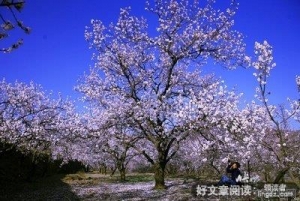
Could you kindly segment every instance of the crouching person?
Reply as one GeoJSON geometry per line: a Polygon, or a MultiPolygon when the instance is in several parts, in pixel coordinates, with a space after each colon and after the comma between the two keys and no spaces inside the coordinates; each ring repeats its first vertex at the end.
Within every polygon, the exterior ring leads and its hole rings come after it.
{"type": "Polygon", "coordinates": [[[239,176],[242,177],[240,169],[239,171],[240,165],[238,162],[235,162],[231,163],[231,161],[228,161],[229,163],[226,169],[226,173],[229,173],[230,175],[231,176],[223,175],[221,178],[218,184],[219,186],[224,185],[230,185],[228,186],[235,185],[240,185],[240,182],[236,180],[239,176]]]}

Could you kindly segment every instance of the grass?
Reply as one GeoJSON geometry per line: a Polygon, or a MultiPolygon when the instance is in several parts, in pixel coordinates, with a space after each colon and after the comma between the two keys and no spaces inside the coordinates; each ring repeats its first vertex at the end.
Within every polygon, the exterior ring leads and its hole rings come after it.
{"type": "MultiPolygon", "coordinates": [[[[96,172],[87,173],[77,172],[79,173],[65,175],[62,179],[62,181],[70,185],[97,185],[103,183],[116,183],[123,182],[121,181],[120,180],[120,176],[119,174],[115,174],[112,176],[108,174],[100,174],[96,172]]],[[[154,181],[154,177],[152,173],[131,173],[126,175],[126,181],[123,181],[125,183],[127,182],[132,183],[141,182],[145,182],[154,181]]]]}
{"type": "Polygon", "coordinates": [[[154,181],[154,177],[153,174],[149,173],[144,173],[142,174],[128,174],[126,177],[126,181],[129,182],[134,182],[132,183],[139,182],[145,182],[154,181]]]}

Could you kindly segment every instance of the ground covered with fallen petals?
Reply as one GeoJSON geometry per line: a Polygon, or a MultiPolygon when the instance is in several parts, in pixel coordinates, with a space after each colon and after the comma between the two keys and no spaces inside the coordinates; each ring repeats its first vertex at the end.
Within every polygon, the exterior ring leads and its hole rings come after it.
{"type": "MultiPolygon", "coordinates": [[[[239,201],[246,200],[256,200],[255,198],[247,197],[240,198],[220,197],[206,197],[196,196],[196,187],[199,183],[199,180],[183,178],[167,178],[166,183],[167,189],[163,190],[157,190],[153,189],[154,185],[153,176],[152,174],[137,174],[127,175],[127,182],[119,182],[117,175],[114,176],[104,175],[96,173],[79,173],[45,178],[41,180],[28,183],[17,184],[10,183],[5,185],[1,182],[2,187],[0,189],[0,200],[47,200],[51,201],[66,200],[100,201],[104,200],[113,201],[152,201],[156,200],[163,201],[199,201],[208,200],[212,201],[231,200],[239,201]]],[[[209,182],[204,185],[212,185],[214,182],[209,182]]]]}
{"type": "Polygon", "coordinates": [[[154,181],[143,181],[133,182],[129,181],[124,183],[122,182],[111,183],[105,182],[93,185],[78,184],[72,184],[72,189],[80,199],[87,200],[132,200],[136,201],[147,200],[193,200],[194,198],[191,192],[192,186],[193,181],[186,181],[183,179],[171,179],[166,182],[167,188],[166,190],[157,190],[153,189],[154,185],[154,181]]]}

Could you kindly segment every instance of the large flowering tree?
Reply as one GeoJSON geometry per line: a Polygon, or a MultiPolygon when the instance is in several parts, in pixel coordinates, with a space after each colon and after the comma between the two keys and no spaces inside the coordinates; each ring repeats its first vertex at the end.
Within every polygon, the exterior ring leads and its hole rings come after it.
{"type": "MultiPolygon", "coordinates": [[[[120,119],[128,125],[132,132],[127,136],[138,136],[149,143],[153,148],[140,147],[136,148],[155,168],[155,188],[165,187],[164,175],[166,166],[179,150],[181,141],[185,139],[192,133],[198,132],[204,137],[212,137],[209,127],[218,126],[234,132],[240,128],[229,119],[237,115],[232,115],[236,110],[236,104],[238,97],[235,93],[228,91],[222,83],[211,76],[200,76],[200,69],[206,62],[210,58],[228,68],[234,68],[249,61],[244,53],[245,47],[242,34],[232,29],[233,23],[233,17],[237,8],[234,2],[224,11],[213,9],[214,1],[208,1],[202,9],[197,0],[192,3],[187,0],[177,1],[173,0],[169,1],[160,0],[148,4],[146,9],[155,15],[158,21],[158,27],[149,34],[147,19],[130,16],[130,8],[122,9],[117,23],[110,24],[107,28],[100,20],[91,20],[92,26],[86,30],[85,35],[91,46],[95,51],[94,57],[95,67],[86,75],[78,88],[84,95],[85,100],[97,103],[98,107],[105,112],[105,120],[102,125],[120,122],[120,119]]],[[[223,135],[228,135],[232,132],[228,132],[223,135]]]]}
{"type": "MultiPolygon", "coordinates": [[[[273,182],[277,183],[282,180],[287,173],[300,186],[298,171],[299,163],[299,147],[300,139],[297,121],[299,121],[300,105],[299,100],[292,100],[288,99],[290,105],[289,107],[282,105],[277,107],[269,103],[268,100],[270,94],[267,88],[267,82],[271,71],[276,65],[273,61],[273,55],[272,48],[266,40],[262,43],[255,43],[255,49],[256,61],[252,64],[256,71],[253,75],[257,78],[258,84],[257,93],[257,97],[267,114],[266,122],[269,122],[268,130],[265,134],[264,137],[257,141],[257,145],[253,151],[257,153],[257,159],[266,168],[270,167],[276,170],[273,182]]],[[[296,83],[299,88],[299,77],[296,75],[296,83]]],[[[268,168],[265,172],[269,172],[268,168]]]]}

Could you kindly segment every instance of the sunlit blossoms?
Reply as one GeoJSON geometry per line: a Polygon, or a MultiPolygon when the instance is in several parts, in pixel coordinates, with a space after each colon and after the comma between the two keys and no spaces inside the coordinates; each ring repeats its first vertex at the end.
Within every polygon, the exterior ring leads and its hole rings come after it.
{"type": "Polygon", "coordinates": [[[43,151],[47,150],[66,135],[68,130],[70,130],[70,126],[66,126],[66,122],[72,121],[68,115],[70,107],[70,102],[62,101],[62,99],[52,100],[45,93],[40,86],[33,83],[27,84],[19,82],[16,82],[12,84],[3,80],[0,84],[0,141],[3,143],[7,143],[17,147],[24,152],[28,151],[37,150],[43,151]]]}
{"type": "Polygon", "coordinates": [[[148,25],[146,19],[130,16],[130,8],[121,9],[119,18],[116,23],[111,23],[107,28],[100,20],[91,20],[91,27],[85,31],[85,37],[95,52],[93,58],[96,66],[84,77],[77,89],[84,94],[84,100],[91,102],[94,107],[98,107],[100,113],[96,117],[102,120],[97,124],[103,136],[119,133],[119,130],[109,131],[113,126],[123,122],[127,136],[139,138],[143,141],[147,141],[152,148],[132,146],[155,167],[155,186],[159,188],[164,187],[164,176],[166,165],[177,153],[180,149],[181,142],[193,134],[205,136],[210,140],[221,141],[230,137],[231,133],[240,134],[247,126],[238,120],[238,96],[224,85],[212,76],[201,75],[201,68],[206,62],[210,58],[230,69],[242,65],[249,65],[250,58],[245,54],[245,47],[242,34],[232,29],[234,23],[233,19],[237,6],[233,1],[225,11],[214,10],[213,1],[208,1],[202,9],[197,1],[192,3],[188,1],[166,1],[160,0],[148,4],[146,9],[155,15],[158,19],[158,27],[154,30],[155,34],[149,35],[148,25]],[[211,130],[220,130],[221,132],[215,132],[211,130]]]}
{"type": "MultiPolygon", "coordinates": [[[[186,173],[209,169],[209,175],[212,169],[219,176],[229,159],[237,160],[242,164],[254,164],[251,170],[264,176],[267,182],[281,182],[288,173],[292,179],[299,164],[299,135],[300,109],[299,100],[288,99],[288,105],[271,105],[268,100],[270,94],[267,90],[268,80],[274,66],[272,47],[267,41],[255,43],[253,60],[246,54],[242,34],[233,29],[234,23],[233,19],[238,6],[233,0],[224,11],[215,9],[214,0],[209,0],[200,7],[199,1],[156,0],[147,3],[146,10],[154,15],[158,21],[155,27],[150,26],[145,18],[132,16],[130,7],[121,9],[119,17],[115,22],[108,25],[99,20],[93,19],[85,31],[84,36],[93,52],[94,65],[88,73],[84,74],[75,88],[81,93],[85,108],[77,114],[74,103],[61,97],[54,99],[43,91],[41,86],[31,83],[27,84],[18,82],[8,84],[5,80],[0,83],[0,143],[6,143],[25,152],[36,151],[44,151],[54,159],[58,159],[65,163],[73,159],[96,168],[110,168],[112,174],[116,171],[120,172],[121,180],[125,180],[126,171],[137,166],[150,166],[154,172],[155,188],[165,188],[165,178],[167,170],[177,169],[186,173]],[[255,94],[256,100],[249,102],[242,102],[244,96],[235,89],[228,88],[224,81],[211,74],[204,74],[203,66],[207,64],[217,64],[228,69],[251,66],[258,86],[255,94]]],[[[296,75],[296,84],[300,91],[300,77],[296,75]]],[[[8,24],[2,29],[11,29],[8,24]]]]}
{"type": "Polygon", "coordinates": [[[273,62],[272,49],[273,48],[269,45],[267,41],[264,41],[262,44],[257,42],[255,42],[255,54],[257,58],[257,61],[253,62],[253,66],[257,71],[258,72],[254,73],[254,76],[257,77],[257,80],[260,84],[265,85],[266,83],[266,77],[268,77],[270,73],[270,72],[276,65],[277,64],[273,62]]]}
{"type": "MultiPolygon", "coordinates": [[[[265,121],[269,123],[268,129],[263,138],[258,141],[257,142],[261,151],[257,151],[255,146],[253,150],[259,155],[258,160],[276,168],[277,173],[274,181],[275,183],[280,181],[287,173],[294,179],[295,169],[298,164],[299,155],[295,154],[299,148],[298,146],[299,142],[299,133],[292,130],[296,123],[292,120],[297,119],[298,121],[300,104],[298,100],[292,100],[288,99],[291,107],[286,107],[283,105],[278,106],[278,107],[268,104],[268,97],[269,93],[266,91],[267,81],[271,71],[275,65],[275,63],[273,63],[272,48],[265,40],[263,44],[255,43],[255,48],[256,60],[253,65],[257,72],[254,74],[258,82],[257,96],[265,110],[267,115],[265,121]]],[[[266,168],[260,171],[264,171],[268,174],[266,168]]]]}
{"type": "Polygon", "coordinates": [[[299,93],[300,91],[300,76],[297,75],[296,78],[296,82],[298,89],[299,93]]]}

